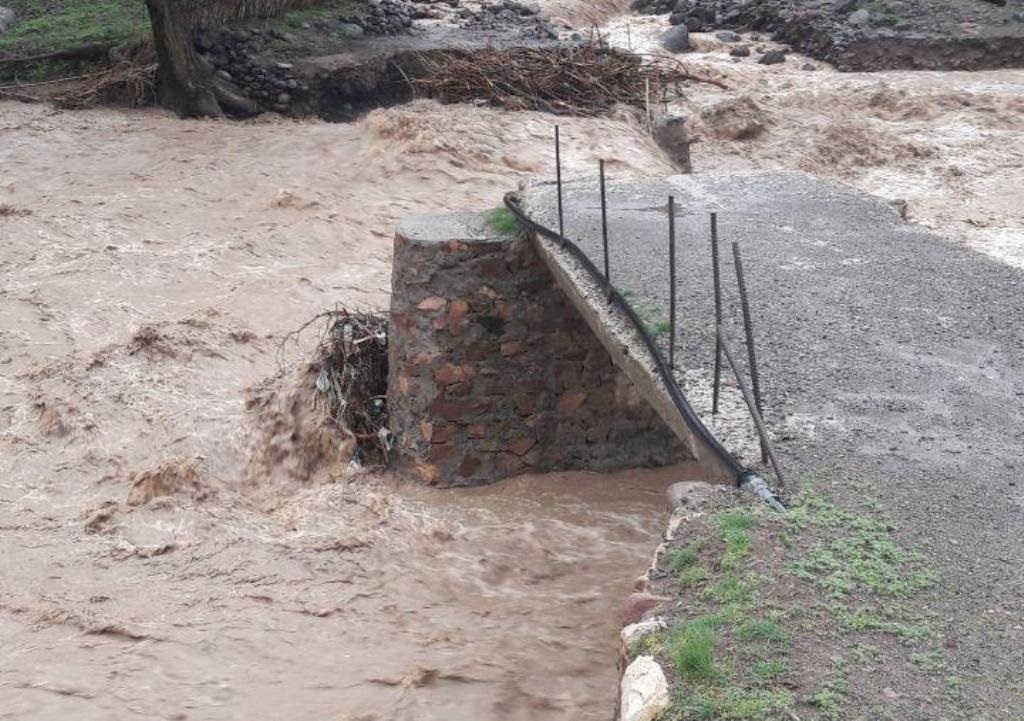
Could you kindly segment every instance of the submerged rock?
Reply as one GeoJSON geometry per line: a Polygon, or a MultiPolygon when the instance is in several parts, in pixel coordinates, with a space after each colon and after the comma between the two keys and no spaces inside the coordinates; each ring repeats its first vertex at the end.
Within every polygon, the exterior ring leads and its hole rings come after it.
{"type": "Polygon", "coordinates": [[[768,65],[777,64],[785,62],[786,58],[785,53],[780,50],[769,50],[762,55],[758,60],[758,63],[768,65]]]}
{"type": "Polygon", "coordinates": [[[766,124],[763,110],[748,96],[744,95],[736,98],[724,100],[702,111],[702,117],[709,130],[717,137],[724,140],[742,140],[754,137],[764,130],[766,124]]]}

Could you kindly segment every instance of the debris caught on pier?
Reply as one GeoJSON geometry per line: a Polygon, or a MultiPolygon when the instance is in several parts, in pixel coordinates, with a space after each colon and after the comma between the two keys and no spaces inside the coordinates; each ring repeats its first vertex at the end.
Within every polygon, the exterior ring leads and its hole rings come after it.
{"type": "Polygon", "coordinates": [[[320,366],[315,382],[317,392],[313,402],[343,434],[355,440],[356,450],[364,456],[359,461],[374,459],[388,463],[391,443],[386,403],[388,375],[387,340],[388,317],[381,313],[357,312],[341,309],[318,315],[329,320],[314,356],[313,367],[320,366]]]}

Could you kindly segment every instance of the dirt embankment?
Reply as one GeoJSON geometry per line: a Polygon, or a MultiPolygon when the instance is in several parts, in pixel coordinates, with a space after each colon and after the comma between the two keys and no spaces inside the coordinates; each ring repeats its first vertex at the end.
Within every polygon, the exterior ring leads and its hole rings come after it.
{"type": "Polygon", "coordinates": [[[967,70],[1024,66],[1024,4],[1019,0],[960,2],[956,0],[861,0],[802,2],[791,0],[757,0],[748,3],[735,0],[639,0],[632,5],[643,12],[670,14],[673,23],[685,23],[693,30],[731,29],[767,33],[775,40],[786,42],[797,50],[826,61],[843,71],[867,71],[894,69],[967,70]]]}

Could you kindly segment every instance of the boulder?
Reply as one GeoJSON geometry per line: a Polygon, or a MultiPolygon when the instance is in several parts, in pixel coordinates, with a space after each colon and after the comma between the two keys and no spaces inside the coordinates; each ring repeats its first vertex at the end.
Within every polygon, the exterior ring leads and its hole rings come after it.
{"type": "Polygon", "coordinates": [[[720,41],[730,43],[737,42],[741,39],[740,35],[732,31],[721,31],[715,34],[715,37],[720,41]]]}
{"type": "Polygon", "coordinates": [[[769,50],[762,55],[758,60],[759,64],[770,65],[777,64],[785,62],[786,58],[785,53],[780,50],[769,50]]]}
{"type": "Polygon", "coordinates": [[[652,136],[661,149],[666,153],[681,172],[686,173],[692,172],[692,167],[690,155],[690,146],[691,142],[685,124],[685,119],[681,116],[663,116],[656,119],[652,126],[652,136]]]}
{"type": "Polygon", "coordinates": [[[651,721],[669,704],[668,684],[662,668],[652,657],[647,655],[636,658],[626,669],[620,684],[620,721],[651,721]]]}
{"type": "Polygon", "coordinates": [[[703,29],[704,23],[702,18],[696,15],[690,15],[686,16],[685,25],[690,32],[699,32],[703,29]]]}
{"type": "Polygon", "coordinates": [[[752,138],[760,134],[766,128],[766,121],[763,111],[748,95],[741,96],[724,100],[703,110],[702,118],[710,132],[717,137],[724,140],[743,140],[752,138]]]}
{"type": "Polygon", "coordinates": [[[685,25],[678,25],[671,28],[664,33],[661,38],[661,42],[663,47],[670,52],[674,53],[678,53],[690,50],[689,31],[685,25]]]}
{"type": "Polygon", "coordinates": [[[685,13],[680,12],[676,12],[669,16],[669,21],[670,25],[677,26],[685,23],[687,17],[685,13]]]}
{"type": "Polygon", "coordinates": [[[751,54],[750,51],[749,46],[745,45],[739,45],[731,49],[729,53],[731,57],[747,57],[751,54]]]}
{"type": "Polygon", "coordinates": [[[353,23],[346,23],[348,22],[339,24],[339,32],[344,38],[355,39],[362,37],[364,34],[364,29],[360,25],[353,23]]]}
{"type": "Polygon", "coordinates": [[[621,621],[623,625],[630,625],[638,622],[642,620],[647,612],[656,607],[672,599],[666,597],[656,596],[649,593],[639,592],[630,594],[624,601],[621,616],[621,621]]]}

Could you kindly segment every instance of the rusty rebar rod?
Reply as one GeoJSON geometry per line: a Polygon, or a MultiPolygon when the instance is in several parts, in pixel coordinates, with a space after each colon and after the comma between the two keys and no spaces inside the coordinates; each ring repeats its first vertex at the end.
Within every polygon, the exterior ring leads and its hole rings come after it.
{"type": "MultiPolygon", "coordinates": [[[[714,296],[716,328],[722,324],[722,304],[719,255],[718,248],[717,213],[710,213],[714,296]]],[[[712,415],[718,415],[719,402],[721,375],[721,348],[716,334],[713,385],[712,415]]]]}
{"type": "MultiPolygon", "coordinates": [[[[753,395],[758,412],[763,416],[764,410],[760,384],[759,372],[756,355],[752,316],[750,311],[749,296],[745,280],[740,247],[738,242],[733,242],[732,246],[744,327],[753,395]]],[[[762,463],[767,462],[767,449],[762,439],[761,450],[762,463]]]]}
{"type": "Polygon", "coordinates": [[[606,188],[605,173],[605,160],[601,158],[599,162],[600,182],[601,216],[602,226],[603,259],[606,290],[609,300],[611,299],[610,264],[609,259],[609,247],[607,221],[606,188]]]}
{"type": "Polygon", "coordinates": [[[565,241],[564,230],[563,203],[562,174],[561,168],[560,145],[560,130],[558,124],[555,127],[555,153],[556,171],[558,222],[559,237],[563,246],[565,241]]]}
{"type": "Polygon", "coordinates": [[[766,427],[752,395],[743,379],[721,325],[716,330],[718,344],[731,368],[741,392],[750,412],[761,441],[761,446],[767,457],[778,480],[780,488],[786,487],[786,482],[772,450],[766,427]]]}
{"type": "Polygon", "coordinates": [[[676,237],[675,216],[675,201],[674,196],[668,196],[668,203],[670,285],[669,299],[670,305],[669,316],[669,368],[675,370],[674,360],[677,330],[677,287],[676,237]]]}

